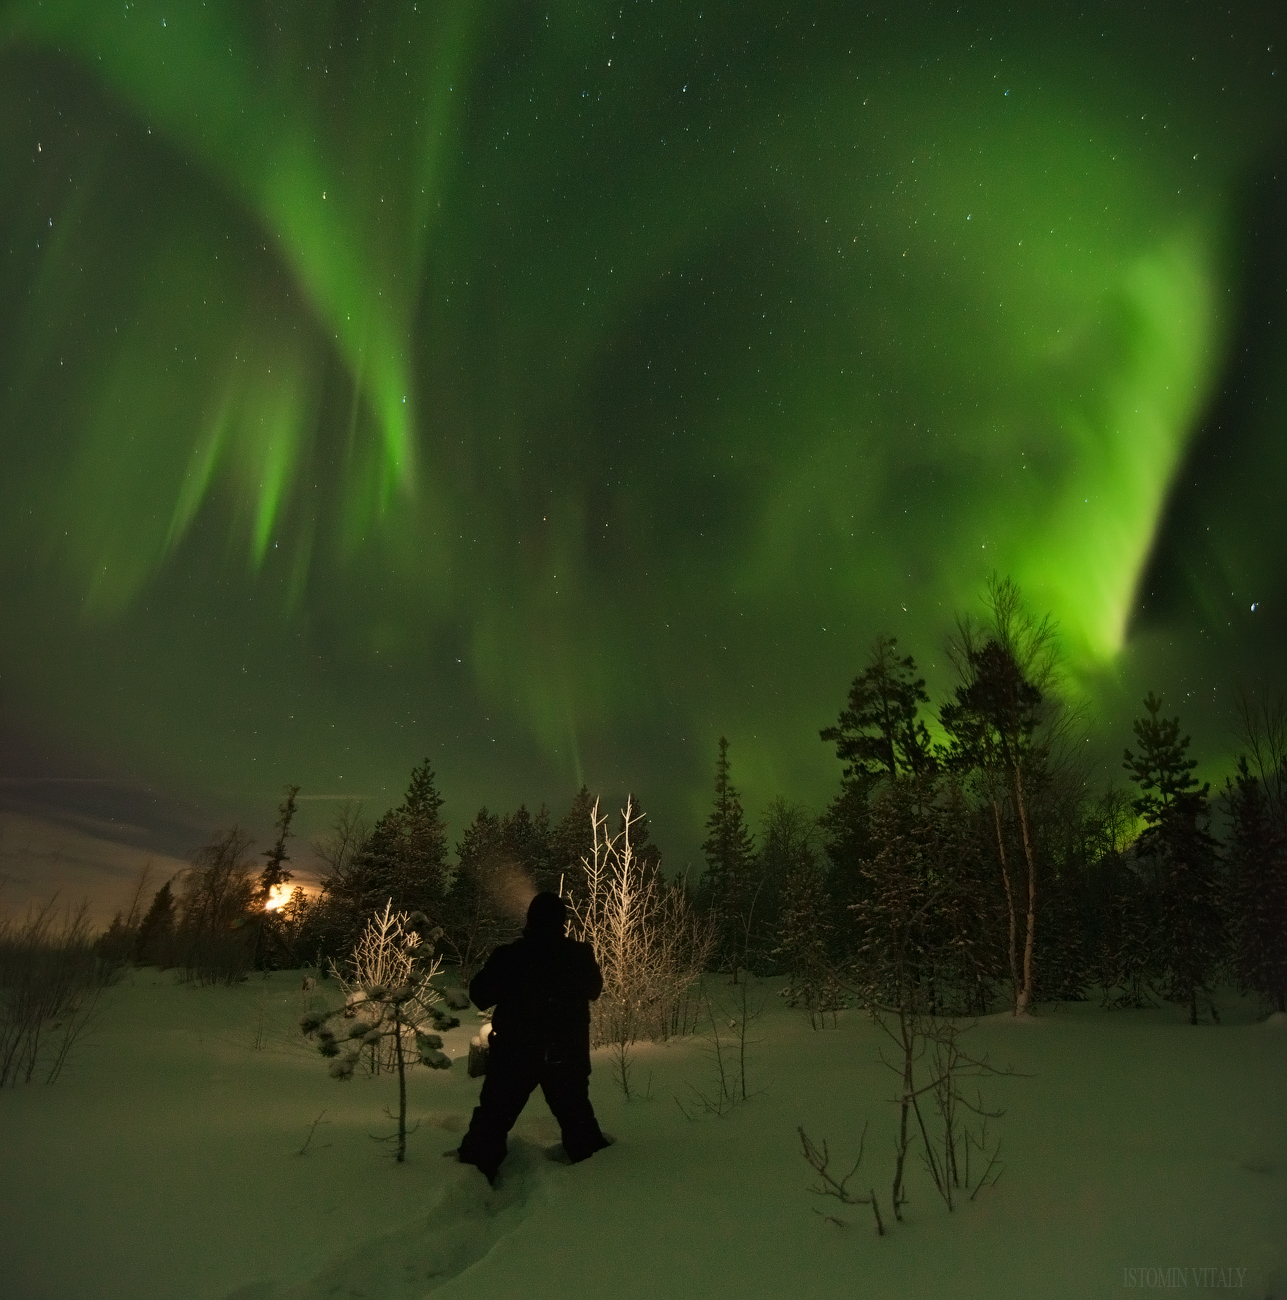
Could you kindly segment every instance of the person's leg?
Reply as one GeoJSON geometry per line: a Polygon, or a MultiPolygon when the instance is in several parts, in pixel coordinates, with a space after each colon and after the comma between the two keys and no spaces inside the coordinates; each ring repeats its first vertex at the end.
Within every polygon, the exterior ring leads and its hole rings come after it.
{"type": "Polygon", "coordinates": [[[537,1063],[519,1054],[499,1053],[493,1049],[490,1054],[478,1105],[473,1112],[470,1126],[459,1147],[460,1162],[474,1164],[492,1182],[507,1152],[507,1135],[516,1121],[538,1080],[537,1063]]]}
{"type": "Polygon", "coordinates": [[[574,1163],[585,1159],[608,1144],[599,1126],[588,1096],[589,1073],[575,1065],[549,1064],[541,1072],[540,1081],[547,1104],[560,1125],[563,1147],[570,1161],[574,1163]]]}

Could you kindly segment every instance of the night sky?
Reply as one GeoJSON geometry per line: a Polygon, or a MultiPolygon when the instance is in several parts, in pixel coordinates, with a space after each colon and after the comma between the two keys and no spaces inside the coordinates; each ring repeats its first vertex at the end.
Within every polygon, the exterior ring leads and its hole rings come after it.
{"type": "Polygon", "coordinates": [[[697,858],[721,732],[751,815],[779,793],[821,809],[839,782],[835,756],[820,742],[877,632],[894,634],[944,692],[943,638],[995,570],[1059,621],[1071,694],[1087,703],[1110,776],[1146,689],[1164,691],[1211,773],[1223,760],[1234,686],[1282,687],[1287,587],[1287,14],[1279,4],[1031,5],[556,3],[26,2],[0,5],[0,804],[8,819],[0,868],[20,880],[19,840],[56,826],[144,852],[179,854],[234,817],[265,835],[284,782],[304,788],[303,833],[319,830],[347,794],[382,812],[425,754],[436,764],[453,842],[479,807],[565,806],[583,780],[615,801],[634,789],[672,869],[697,858]]]}

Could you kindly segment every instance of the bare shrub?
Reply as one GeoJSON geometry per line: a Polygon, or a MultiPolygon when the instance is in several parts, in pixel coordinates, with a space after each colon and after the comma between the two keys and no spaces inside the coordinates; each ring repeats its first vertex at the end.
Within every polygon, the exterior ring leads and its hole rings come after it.
{"type": "Polygon", "coordinates": [[[249,852],[253,837],[236,825],[192,855],[193,866],[182,879],[177,939],[184,981],[199,984],[236,984],[247,974],[253,959],[253,934],[245,929],[252,914],[257,879],[249,852]]]}
{"type": "Polygon", "coordinates": [[[758,1093],[747,1089],[748,1048],[760,1041],[750,1038],[749,1031],[762,1014],[764,1006],[763,996],[757,991],[752,995],[754,976],[746,969],[735,986],[736,990],[730,1002],[724,1003],[710,999],[705,1002],[707,1028],[703,1034],[707,1045],[707,1055],[711,1068],[708,1087],[704,1090],[688,1084],[693,1099],[688,1106],[676,1096],[676,1102],[687,1118],[693,1119],[701,1112],[720,1117],[758,1093]]]}
{"type": "Polygon", "coordinates": [[[695,1029],[701,1003],[692,993],[715,947],[710,925],[696,914],[683,883],[667,886],[656,867],[634,856],[630,832],[639,819],[628,799],[620,832],[611,836],[597,800],[592,810],[593,858],[582,858],[584,895],[570,894],[568,899],[575,936],[591,943],[604,977],[604,991],[592,1008],[591,1041],[596,1046],[660,1040],[695,1029]]]}
{"type": "Polygon", "coordinates": [[[0,919],[0,1085],[32,1082],[37,1077],[50,1084],[58,1078],[72,1050],[95,1021],[100,994],[120,968],[96,955],[87,917],[87,905],[57,911],[56,896],[21,923],[0,919]]]}
{"type": "MultiPolygon", "coordinates": [[[[827,1142],[824,1138],[820,1150],[799,1125],[796,1129],[801,1140],[803,1156],[818,1176],[818,1183],[808,1189],[815,1195],[833,1197],[846,1206],[869,1204],[872,1208],[878,1233],[885,1236],[885,1230],[874,1188],[869,1188],[866,1196],[849,1190],[848,1185],[857,1173],[863,1160],[867,1128],[864,1124],[856,1160],[849,1173],[841,1178],[830,1170],[831,1158],[827,1142]]],[[[845,1226],[845,1221],[815,1209],[824,1219],[841,1227],[845,1226]]]]}

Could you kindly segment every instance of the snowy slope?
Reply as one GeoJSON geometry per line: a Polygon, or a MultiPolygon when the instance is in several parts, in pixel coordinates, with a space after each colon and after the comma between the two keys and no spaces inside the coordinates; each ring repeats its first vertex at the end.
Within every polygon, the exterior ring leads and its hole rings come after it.
{"type": "MultiPolygon", "coordinates": [[[[975,1047],[1033,1077],[985,1082],[985,1098],[1009,1107],[999,1125],[1006,1167],[998,1185],[949,1215],[917,1164],[904,1220],[878,1239],[868,1211],[811,1198],[795,1126],[851,1160],[864,1121],[871,1121],[862,1185],[875,1185],[888,1225],[894,1078],[878,1064],[880,1035],[855,1012],[817,1033],[767,989],[748,1062],[753,1099],[723,1117],[686,1118],[675,1101],[712,1088],[708,1046],[697,1039],[636,1050],[633,1084],[652,1098],[623,1099],[606,1056],[597,1053],[591,1098],[616,1145],[575,1168],[545,1158],[559,1134],[538,1093],[519,1122],[498,1190],[440,1153],[455,1146],[479,1090],[460,1060],[450,1072],[413,1071],[410,1112],[421,1121],[400,1167],[370,1135],[392,1131],[383,1109],[397,1104],[391,1075],[336,1083],[294,1025],[319,995],[301,992],[298,975],[281,973],[231,989],[179,987],[171,975],[141,970],[111,992],[99,1030],[56,1084],[0,1093],[0,1295],[34,1299],[192,1297],[457,1296],[813,1296],[1088,1297],[1132,1290],[1130,1269],[1186,1270],[1187,1290],[1220,1280],[1220,1267],[1246,1297],[1287,1296],[1287,1025],[1255,1023],[1254,1008],[1226,997],[1224,1025],[1190,1028],[1175,1010],[1105,1013],[1092,1006],[1060,1007],[1027,1024],[992,1016],[974,1031],[975,1047]],[[816,1206],[849,1221],[839,1228],[812,1211],[816,1206]],[[322,1110],[307,1153],[297,1154],[322,1110]]],[[[446,1035],[448,1054],[462,1058],[475,1020],[446,1035]]]]}

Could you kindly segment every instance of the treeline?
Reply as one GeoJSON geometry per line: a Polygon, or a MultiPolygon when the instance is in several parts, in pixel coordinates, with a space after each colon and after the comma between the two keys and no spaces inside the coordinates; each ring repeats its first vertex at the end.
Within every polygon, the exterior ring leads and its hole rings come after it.
{"type": "Polygon", "coordinates": [[[143,905],[151,866],[140,873],[129,908],[117,914],[96,945],[107,960],[180,969],[188,980],[198,983],[236,983],[251,969],[295,964],[291,938],[308,906],[303,891],[286,892],[293,875],[286,865],[290,860],[288,849],[299,786],[287,786],[279,812],[274,843],[258,858],[253,852],[254,837],[236,824],[191,854],[192,867],[160,885],[145,912],[143,905]],[[280,896],[281,910],[268,909],[280,896]]]}
{"type": "MultiPolygon", "coordinates": [[[[467,981],[493,947],[519,935],[531,893],[542,888],[582,898],[588,894],[585,861],[595,859],[594,798],[584,786],[557,822],[546,807],[501,815],[482,808],[465,829],[450,861],[448,831],[432,765],[427,759],[413,770],[403,801],[370,824],[356,801],[343,804],[331,828],[313,845],[325,866],[319,893],[291,889],[288,846],[299,787],[286,788],[272,847],[257,857],[250,834],[235,825],[192,854],[192,867],[161,886],[145,912],[142,878],[130,908],[117,915],[98,946],[114,959],[178,969],[195,983],[235,983],[251,970],[314,966],[323,972],[349,955],[370,916],[387,904],[416,918],[418,928],[467,981]]],[[[660,853],[651,841],[647,816],[635,806],[630,831],[634,868],[666,891],[679,888],[660,879],[660,853]]]]}
{"type": "Polygon", "coordinates": [[[983,620],[961,619],[948,648],[956,685],[935,711],[943,740],[931,741],[931,703],[912,656],[901,656],[894,638],[878,638],[834,726],[820,732],[844,766],[838,794],[815,824],[804,811],[781,802],[771,805],[757,850],[730,779],[727,741],[721,740],[701,899],[716,919],[723,966],[788,973],[791,993],[817,1022],[844,999],[935,1014],[984,1014],[1005,1004],[1024,1014],[1037,1001],[1101,998],[1108,1005],[1146,1006],[1163,997],[1215,1016],[1214,986],[1230,980],[1277,1011],[1287,1010],[1287,714],[1282,707],[1243,701],[1236,772],[1215,795],[1194,780],[1189,738],[1150,693],[1122,761],[1130,784],[1096,791],[1083,767],[1086,728],[1059,695],[1053,625],[1028,617],[1012,582],[991,583],[983,620]]]}
{"type": "MultiPolygon", "coordinates": [[[[1189,736],[1151,693],[1123,758],[1125,783],[1097,790],[1084,767],[1087,728],[1061,696],[1053,625],[1027,615],[1009,580],[990,583],[982,619],[961,618],[947,648],[955,680],[947,697],[932,705],[914,660],[889,637],[877,638],[834,724],[819,733],[842,765],[838,790],[822,816],[782,798],[771,801],[758,827],[750,827],[732,777],[728,740],[721,738],[700,883],[665,878],[643,813],[630,825],[631,862],[659,917],[669,908],[702,921],[701,951],[736,983],[744,971],[787,976],[789,992],[819,1025],[843,1004],[908,1006],[919,1014],[983,1014],[1008,1005],[1021,1015],[1039,1001],[1099,998],[1108,1006],[1146,1006],[1166,997],[1184,1004],[1195,1024],[1218,982],[1228,981],[1287,1011],[1287,716],[1282,705],[1243,703],[1235,774],[1215,793],[1194,780],[1189,736]]],[[[371,823],[350,803],[315,847],[326,864],[320,894],[286,893],[296,786],[284,794],[272,847],[256,857],[247,834],[235,827],[193,855],[193,868],[159,890],[144,914],[140,895],[100,943],[117,958],[178,967],[193,981],[235,981],[249,969],[326,964],[349,953],[368,917],[387,903],[409,914],[466,981],[494,946],[515,936],[534,888],[589,897],[585,863],[595,864],[594,798],[584,786],[558,821],[546,807],[501,815],[482,808],[457,841],[453,863],[433,769],[427,760],[414,770],[402,802],[371,823]]]]}

